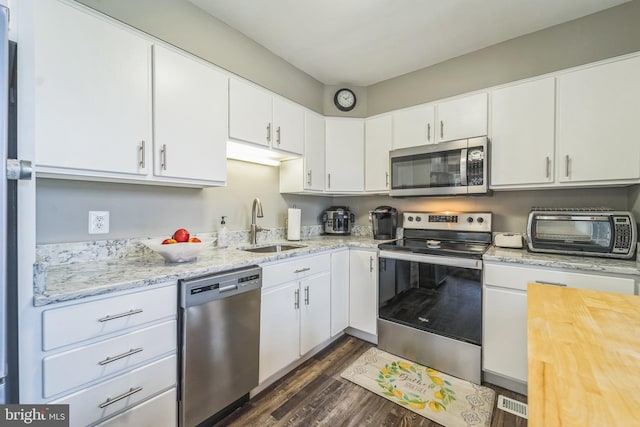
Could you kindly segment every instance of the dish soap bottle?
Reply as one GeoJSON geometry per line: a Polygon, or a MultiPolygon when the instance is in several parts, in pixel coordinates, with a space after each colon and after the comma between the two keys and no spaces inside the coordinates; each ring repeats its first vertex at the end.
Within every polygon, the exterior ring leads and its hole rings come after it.
{"type": "Polygon", "coordinates": [[[227,229],[225,220],[225,216],[220,217],[222,218],[220,225],[220,230],[219,228],[218,235],[217,246],[221,248],[224,248],[228,246],[228,242],[227,229]]]}

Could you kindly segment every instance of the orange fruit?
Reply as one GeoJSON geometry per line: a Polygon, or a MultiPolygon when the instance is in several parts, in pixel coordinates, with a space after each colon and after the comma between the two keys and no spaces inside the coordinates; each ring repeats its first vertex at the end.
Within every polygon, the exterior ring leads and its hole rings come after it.
{"type": "Polygon", "coordinates": [[[401,398],[402,398],[403,394],[402,392],[396,389],[394,389],[393,393],[396,397],[401,398]]]}
{"type": "Polygon", "coordinates": [[[410,402],[408,405],[410,408],[418,410],[424,409],[426,406],[426,402],[422,402],[418,403],[414,402],[410,402]]]}
{"type": "Polygon", "coordinates": [[[430,409],[434,412],[440,412],[441,408],[441,407],[438,403],[434,401],[430,401],[429,404],[430,409]]]}

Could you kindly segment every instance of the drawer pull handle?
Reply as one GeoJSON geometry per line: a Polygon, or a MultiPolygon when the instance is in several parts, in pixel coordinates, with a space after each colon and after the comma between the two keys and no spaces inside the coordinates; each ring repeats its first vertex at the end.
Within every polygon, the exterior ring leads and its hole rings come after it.
{"type": "Polygon", "coordinates": [[[98,361],[99,365],[105,365],[132,355],[143,351],[143,348],[138,348],[134,349],[131,349],[128,351],[119,355],[115,356],[109,356],[105,359],[99,362],[98,361]]]}
{"type": "Polygon", "coordinates": [[[304,268],[295,270],[294,273],[298,273],[305,272],[311,270],[311,268],[307,267],[304,268]]]}
{"type": "Polygon", "coordinates": [[[114,398],[109,398],[104,402],[98,405],[101,409],[128,397],[144,389],[141,385],[140,387],[131,388],[126,392],[114,398]]]}
{"type": "Polygon", "coordinates": [[[540,281],[536,280],[535,283],[537,284],[548,285],[564,287],[567,287],[567,284],[554,282],[544,281],[540,281]]]}
{"type": "Polygon", "coordinates": [[[104,322],[132,315],[142,313],[144,309],[133,309],[127,312],[114,315],[108,315],[102,318],[98,319],[99,322],[104,322]]]}

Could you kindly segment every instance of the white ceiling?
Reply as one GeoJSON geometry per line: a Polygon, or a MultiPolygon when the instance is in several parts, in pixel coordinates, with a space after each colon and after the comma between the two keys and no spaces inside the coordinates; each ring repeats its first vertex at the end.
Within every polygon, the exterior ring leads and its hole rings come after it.
{"type": "Polygon", "coordinates": [[[323,0],[189,0],[195,5],[244,34],[269,50],[326,85],[348,84],[358,86],[366,86],[447,60],[512,38],[574,19],[624,3],[630,0],[323,0]]]}

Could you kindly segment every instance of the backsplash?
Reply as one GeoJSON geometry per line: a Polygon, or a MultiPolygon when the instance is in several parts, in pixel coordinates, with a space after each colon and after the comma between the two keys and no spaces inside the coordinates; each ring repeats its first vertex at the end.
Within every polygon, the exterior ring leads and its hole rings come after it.
{"type": "MultiPolygon", "coordinates": [[[[48,266],[91,262],[142,256],[153,251],[143,244],[145,240],[167,238],[165,237],[134,238],[129,239],[92,241],[36,245],[36,264],[48,266]]],[[[286,228],[273,228],[258,233],[258,243],[281,241],[286,240],[286,228]]],[[[249,245],[249,230],[242,231],[227,231],[229,246],[249,245]]],[[[301,226],[301,241],[320,236],[322,232],[322,225],[301,226]]],[[[371,226],[363,226],[357,225],[352,228],[351,235],[355,237],[368,237],[372,235],[371,226]]],[[[205,244],[210,243],[214,248],[217,237],[217,232],[212,233],[198,233],[197,237],[201,238],[205,244]]]]}

